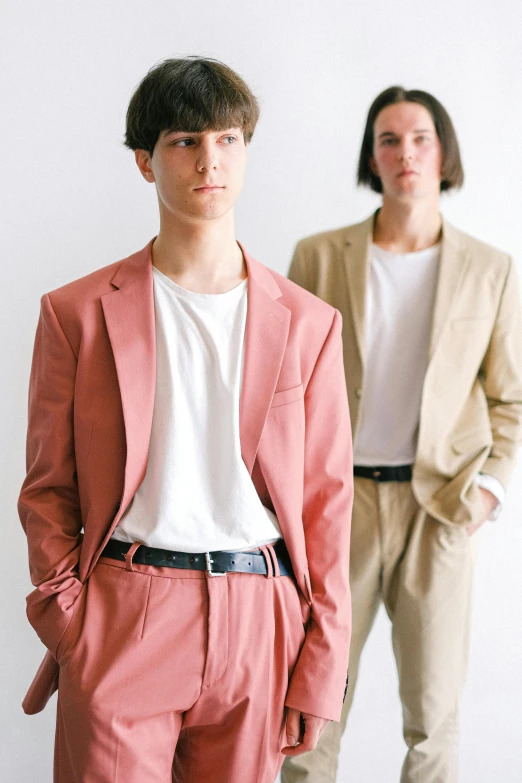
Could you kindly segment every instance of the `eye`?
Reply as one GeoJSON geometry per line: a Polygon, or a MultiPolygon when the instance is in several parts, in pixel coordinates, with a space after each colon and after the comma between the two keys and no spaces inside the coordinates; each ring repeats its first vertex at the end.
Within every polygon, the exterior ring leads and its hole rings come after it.
{"type": "Polygon", "coordinates": [[[180,139],[177,139],[172,142],[171,145],[172,146],[186,147],[191,145],[194,143],[193,139],[189,138],[184,138],[180,139]]]}
{"type": "Polygon", "coordinates": [[[222,140],[227,144],[232,144],[237,141],[237,137],[232,135],[228,135],[222,138],[222,140]]]}
{"type": "Polygon", "coordinates": [[[386,138],[381,140],[381,145],[384,146],[390,146],[396,143],[396,139],[392,137],[388,137],[386,138]]]}

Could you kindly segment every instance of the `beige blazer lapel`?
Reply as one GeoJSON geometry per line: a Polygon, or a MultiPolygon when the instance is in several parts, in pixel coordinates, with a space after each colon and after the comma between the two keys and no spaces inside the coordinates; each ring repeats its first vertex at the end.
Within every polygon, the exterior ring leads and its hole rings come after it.
{"type": "Polygon", "coordinates": [[[433,359],[440,341],[444,328],[448,322],[453,304],[458,300],[458,294],[467,271],[470,260],[469,252],[461,244],[459,232],[446,222],[443,217],[442,224],[442,234],[440,264],[432,323],[429,354],[430,361],[433,359]]]}
{"type": "Polygon", "coordinates": [[[243,378],[240,405],[240,434],[242,457],[251,475],[262,432],[275,390],[287,342],[291,315],[290,310],[276,300],[282,295],[279,287],[270,272],[246,253],[242,247],[248,270],[248,305],[245,338],[243,378]]]}
{"type": "Polygon", "coordinates": [[[345,240],[344,259],[346,270],[346,277],[352,321],[355,337],[364,373],[365,355],[365,334],[366,296],[370,266],[370,252],[373,235],[375,213],[365,221],[349,228],[346,232],[345,240]]]}
{"type": "MultiPolygon", "coordinates": [[[[354,333],[364,371],[365,355],[365,320],[366,296],[370,266],[370,257],[375,217],[376,213],[367,220],[349,228],[346,233],[344,261],[346,268],[346,276],[354,333]]],[[[442,232],[441,255],[430,342],[430,359],[434,354],[461,283],[465,276],[469,263],[469,254],[460,241],[459,232],[443,218],[442,223],[442,232]]]]}

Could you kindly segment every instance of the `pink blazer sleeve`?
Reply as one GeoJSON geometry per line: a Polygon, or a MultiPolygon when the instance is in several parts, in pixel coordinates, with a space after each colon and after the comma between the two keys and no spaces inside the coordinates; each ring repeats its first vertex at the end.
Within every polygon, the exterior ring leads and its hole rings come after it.
{"type": "Polygon", "coordinates": [[[317,361],[305,392],[305,453],[303,519],[312,598],[312,613],[303,646],[292,677],[286,700],[287,706],[328,719],[339,720],[346,681],[351,625],[351,609],[349,579],[349,551],[351,512],[353,497],[353,478],[351,432],[342,354],[341,316],[336,310],[331,328],[317,361]]]}
{"type": "Polygon", "coordinates": [[[71,615],[73,604],[82,586],[77,576],[82,528],[75,465],[73,430],[73,401],[76,370],[76,357],[59,323],[48,295],[42,298],[41,312],[36,335],[29,391],[29,413],[27,447],[27,475],[22,488],[18,505],[20,518],[28,539],[30,574],[36,589],[27,597],[27,617],[46,647],[54,654],[71,615]]]}

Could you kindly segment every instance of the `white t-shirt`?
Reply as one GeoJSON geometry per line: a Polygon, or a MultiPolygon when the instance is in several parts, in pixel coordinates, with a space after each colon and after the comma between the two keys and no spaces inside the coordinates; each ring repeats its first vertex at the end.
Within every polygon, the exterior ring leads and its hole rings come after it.
{"type": "Polygon", "coordinates": [[[365,366],[365,378],[361,401],[361,420],[354,449],[354,461],[356,465],[368,466],[413,464],[415,458],[423,383],[428,364],[429,346],[440,256],[440,244],[421,251],[401,254],[389,252],[373,244],[371,252],[371,265],[366,297],[365,366]]]}
{"type": "MultiPolygon", "coordinates": [[[[361,421],[354,446],[354,464],[364,466],[391,466],[413,464],[415,460],[423,385],[429,357],[429,347],[440,260],[440,243],[421,251],[399,254],[387,251],[372,243],[370,277],[367,289],[365,342],[366,354],[365,379],[361,400],[361,421]]],[[[499,480],[488,474],[479,473],[475,480],[479,486],[492,492],[500,503],[488,518],[496,519],[505,500],[505,489],[499,480]]]]}
{"type": "Polygon", "coordinates": [[[157,361],[155,401],[146,475],[129,508],[114,531],[113,538],[125,541],[139,540],[149,546],[187,552],[248,549],[277,540],[281,534],[276,516],[262,505],[241,455],[239,423],[239,411],[247,305],[247,280],[225,294],[199,294],[184,289],[153,267],[157,361]]]}

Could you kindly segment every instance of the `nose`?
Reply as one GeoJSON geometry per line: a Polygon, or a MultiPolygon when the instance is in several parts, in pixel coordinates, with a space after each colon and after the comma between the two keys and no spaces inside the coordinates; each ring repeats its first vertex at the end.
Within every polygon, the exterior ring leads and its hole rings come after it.
{"type": "Polygon", "coordinates": [[[212,140],[205,139],[200,146],[199,153],[196,163],[197,170],[201,173],[205,171],[217,170],[219,166],[218,158],[215,145],[212,140]]]}
{"type": "Polygon", "coordinates": [[[401,162],[407,162],[413,160],[413,150],[408,143],[403,143],[399,150],[399,158],[401,162]]]}

